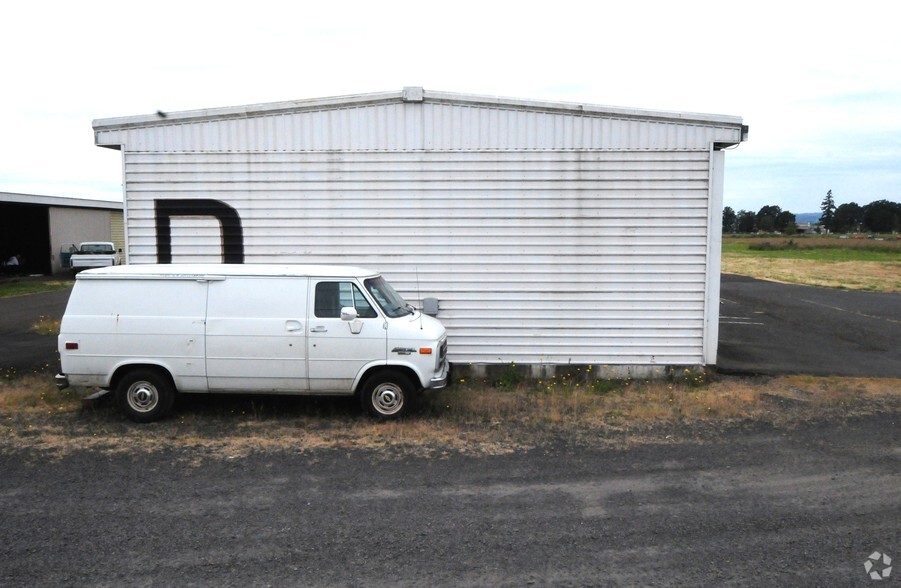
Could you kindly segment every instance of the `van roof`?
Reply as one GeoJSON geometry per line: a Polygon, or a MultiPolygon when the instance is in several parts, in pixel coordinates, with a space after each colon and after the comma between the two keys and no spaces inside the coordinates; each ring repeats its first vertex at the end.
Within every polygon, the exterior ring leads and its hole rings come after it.
{"type": "Polygon", "coordinates": [[[255,276],[268,277],[287,276],[296,277],[359,278],[377,276],[378,272],[359,267],[349,266],[319,265],[230,264],[141,264],[113,266],[87,270],[77,274],[77,279],[105,279],[114,278],[123,279],[134,278],[185,279],[218,278],[233,276],[255,276]]]}

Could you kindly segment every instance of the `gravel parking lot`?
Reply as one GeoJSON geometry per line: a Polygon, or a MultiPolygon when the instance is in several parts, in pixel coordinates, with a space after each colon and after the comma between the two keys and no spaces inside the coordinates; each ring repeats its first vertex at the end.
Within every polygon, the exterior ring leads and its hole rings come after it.
{"type": "Polygon", "coordinates": [[[886,415],[833,423],[812,423],[790,431],[734,428],[699,441],[666,441],[624,449],[594,450],[560,446],[498,457],[396,458],[381,452],[351,451],[279,452],[207,461],[179,451],[107,455],[100,452],[77,452],[50,462],[37,453],[0,454],[0,586],[518,586],[678,585],[841,586],[870,585],[863,564],[873,551],[901,554],[901,495],[898,422],[886,415]]]}

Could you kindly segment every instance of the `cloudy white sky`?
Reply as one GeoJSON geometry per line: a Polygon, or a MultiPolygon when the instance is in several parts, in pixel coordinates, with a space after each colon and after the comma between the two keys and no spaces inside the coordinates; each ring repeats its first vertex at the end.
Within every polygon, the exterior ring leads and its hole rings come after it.
{"type": "Polygon", "coordinates": [[[484,1],[424,2],[277,2],[267,1],[50,2],[35,0],[5,6],[1,43],[3,81],[0,91],[0,191],[116,200],[121,198],[121,154],[93,146],[92,119],[402,89],[418,85],[430,90],[741,116],[750,127],[750,140],[727,154],[725,204],[739,210],[776,204],[795,213],[817,211],[826,191],[831,189],[838,203],[901,199],[901,39],[894,2],[852,2],[734,1],[700,2],[484,1]]]}

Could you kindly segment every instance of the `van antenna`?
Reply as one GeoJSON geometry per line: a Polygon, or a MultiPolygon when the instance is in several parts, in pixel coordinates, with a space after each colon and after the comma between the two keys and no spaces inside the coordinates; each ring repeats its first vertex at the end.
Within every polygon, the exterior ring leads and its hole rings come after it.
{"type": "Polygon", "coordinates": [[[417,294],[419,301],[421,305],[420,312],[420,320],[419,318],[420,325],[420,329],[423,330],[422,317],[423,312],[422,311],[423,299],[422,301],[418,270],[418,266],[415,266],[416,277],[417,287],[417,294]]]}

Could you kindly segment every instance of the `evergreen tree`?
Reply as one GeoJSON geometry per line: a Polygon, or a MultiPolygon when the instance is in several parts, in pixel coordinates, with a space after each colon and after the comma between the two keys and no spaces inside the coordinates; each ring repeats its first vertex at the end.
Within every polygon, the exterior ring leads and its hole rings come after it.
{"type": "Polygon", "coordinates": [[[833,230],[836,207],[832,194],[831,188],[827,193],[821,204],[821,208],[822,214],[819,220],[820,224],[826,229],[827,233],[833,230]]]}
{"type": "Polygon", "coordinates": [[[728,234],[736,232],[736,225],[737,217],[735,211],[731,207],[727,206],[723,208],[722,221],[722,230],[723,234],[728,234]]]}

